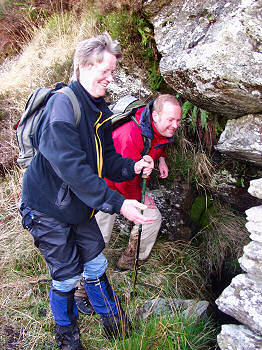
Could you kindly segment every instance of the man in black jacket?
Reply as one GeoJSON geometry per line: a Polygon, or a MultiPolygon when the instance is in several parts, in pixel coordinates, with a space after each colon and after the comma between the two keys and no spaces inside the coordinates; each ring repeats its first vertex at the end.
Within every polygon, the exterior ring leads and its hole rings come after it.
{"type": "Polygon", "coordinates": [[[119,182],[129,180],[142,172],[147,176],[151,173],[154,163],[151,157],[147,156],[136,162],[128,158],[124,158],[116,152],[112,140],[111,113],[104,100],[107,85],[112,81],[117,62],[121,57],[120,47],[105,33],[79,43],[74,56],[74,72],[73,81],[69,86],[77,97],[81,110],[81,117],[78,128],[75,123],[73,107],[69,99],[65,94],[59,93],[50,98],[45,109],[45,115],[34,136],[34,143],[39,151],[31,162],[24,175],[20,210],[23,218],[22,223],[31,233],[37,246],[46,260],[52,279],[52,286],[49,292],[50,303],[56,326],[56,333],[58,344],[63,350],[82,349],[77,321],[78,313],[74,298],[75,287],[83,272],[85,289],[89,299],[96,312],[101,315],[101,321],[108,336],[120,335],[125,332],[128,336],[131,327],[123,312],[118,298],[112,289],[106,275],[107,261],[102,252],[104,248],[104,241],[94,215],[99,210],[111,214],[120,213],[136,224],[149,224],[153,222],[153,218],[143,216],[138,209],[146,209],[144,205],[135,200],[127,200],[116,191],[109,189],[103,177],[119,182]]]}

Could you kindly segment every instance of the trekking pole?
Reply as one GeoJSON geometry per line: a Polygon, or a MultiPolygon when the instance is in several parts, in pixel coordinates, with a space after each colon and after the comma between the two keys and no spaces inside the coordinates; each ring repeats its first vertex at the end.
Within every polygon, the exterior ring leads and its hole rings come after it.
{"type": "MultiPolygon", "coordinates": [[[[138,239],[136,257],[134,267],[134,273],[133,286],[133,290],[131,293],[131,298],[134,296],[136,296],[135,288],[137,279],[138,269],[139,254],[141,238],[142,228],[142,224],[139,225],[138,235],[138,239]]],[[[145,176],[141,176],[143,177],[142,184],[142,189],[141,202],[143,205],[145,200],[145,196],[147,177],[145,176]]],[[[143,210],[141,210],[141,214],[143,214],[143,210]]]]}

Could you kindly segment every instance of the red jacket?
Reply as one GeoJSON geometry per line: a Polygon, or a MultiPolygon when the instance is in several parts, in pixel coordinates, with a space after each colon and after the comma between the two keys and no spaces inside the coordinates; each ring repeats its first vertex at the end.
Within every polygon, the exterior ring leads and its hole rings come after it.
{"type": "MultiPolygon", "coordinates": [[[[151,110],[153,101],[145,107],[140,108],[136,113],[135,117],[141,127],[139,128],[133,120],[124,124],[113,131],[113,139],[116,151],[124,157],[128,157],[136,161],[140,160],[142,155],[144,145],[142,134],[145,135],[151,139],[151,148],[148,154],[156,161],[162,156],[166,156],[164,149],[165,145],[173,141],[173,139],[165,137],[159,134],[152,122],[151,110]]],[[[108,185],[112,190],[116,190],[127,199],[135,199],[139,201],[141,200],[141,179],[138,175],[132,180],[119,183],[105,179],[108,185]]]]}

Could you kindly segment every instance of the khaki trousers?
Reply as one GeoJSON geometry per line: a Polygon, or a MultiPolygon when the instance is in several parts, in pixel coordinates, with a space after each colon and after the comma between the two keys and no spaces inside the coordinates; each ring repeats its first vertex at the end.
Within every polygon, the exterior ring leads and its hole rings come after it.
{"type": "MultiPolygon", "coordinates": [[[[140,260],[146,260],[150,254],[155,242],[161,225],[162,217],[160,212],[157,208],[151,209],[153,208],[148,208],[144,210],[143,214],[148,217],[154,217],[154,223],[142,226],[141,240],[140,244],[139,257],[140,260]]],[[[116,214],[111,215],[100,211],[95,215],[99,227],[101,231],[106,245],[108,245],[111,237],[112,231],[116,217],[116,214]]],[[[131,231],[130,236],[134,239],[138,239],[139,225],[134,225],[131,231]]]]}

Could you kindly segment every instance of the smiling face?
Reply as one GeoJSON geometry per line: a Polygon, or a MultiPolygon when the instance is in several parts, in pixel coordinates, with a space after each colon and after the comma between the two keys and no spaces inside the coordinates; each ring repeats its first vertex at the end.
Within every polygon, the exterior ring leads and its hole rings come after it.
{"type": "Polygon", "coordinates": [[[93,64],[89,64],[85,66],[79,66],[79,80],[83,87],[88,91],[91,96],[95,97],[101,97],[105,95],[107,86],[109,83],[113,81],[113,75],[115,71],[116,67],[117,61],[116,57],[109,52],[105,51],[102,62],[96,62],[93,64]]]}
{"type": "Polygon", "coordinates": [[[158,132],[163,136],[168,137],[172,137],[175,131],[179,126],[181,121],[181,107],[170,102],[165,102],[161,111],[159,112],[153,111],[152,114],[153,122],[158,132]]]}

